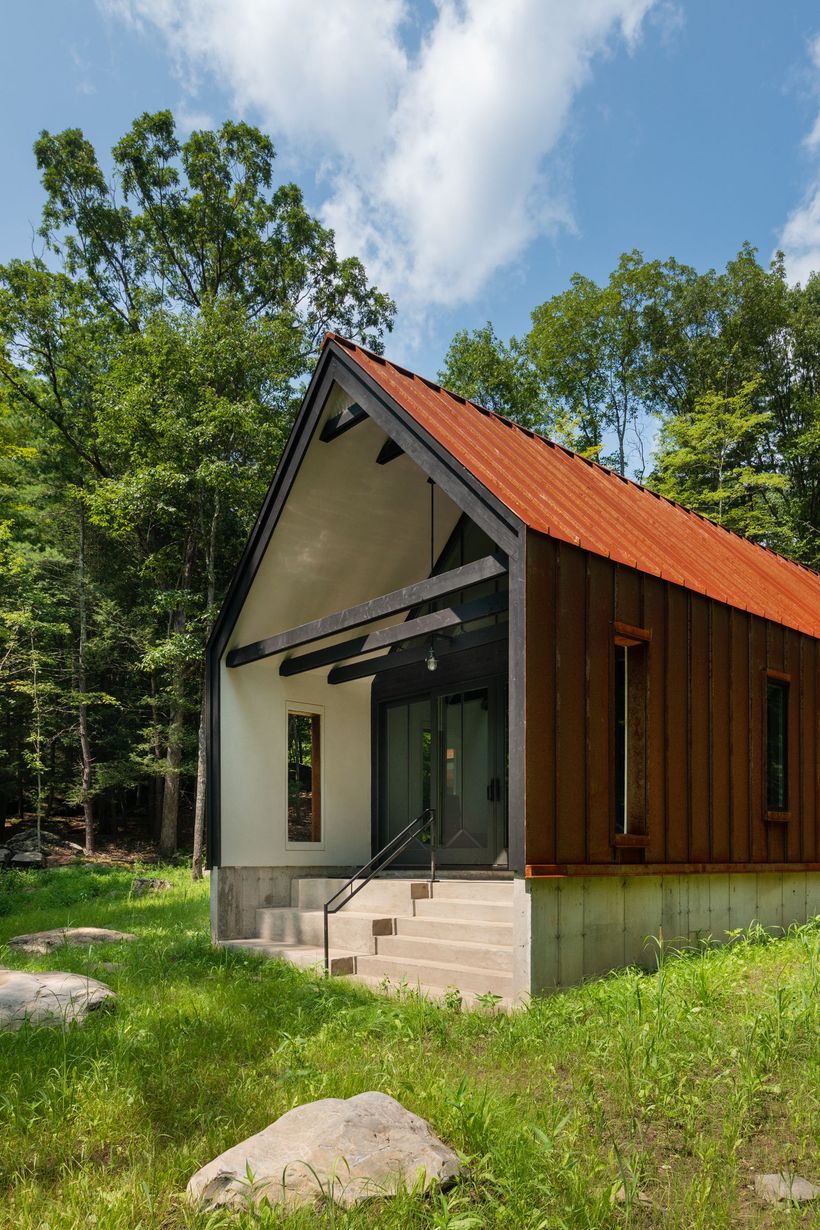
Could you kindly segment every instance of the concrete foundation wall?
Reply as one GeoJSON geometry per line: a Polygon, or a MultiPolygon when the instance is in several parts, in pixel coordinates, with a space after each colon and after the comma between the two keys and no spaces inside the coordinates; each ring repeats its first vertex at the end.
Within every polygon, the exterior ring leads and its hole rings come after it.
{"type": "Polygon", "coordinates": [[[284,866],[223,866],[211,871],[211,923],[212,939],[217,940],[253,937],[256,933],[256,909],[266,907],[291,906],[291,881],[315,873],[323,876],[349,878],[358,869],[351,865],[307,870],[304,865],[284,866]]]}
{"type": "Polygon", "coordinates": [[[760,873],[570,877],[550,879],[516,879],[514,922],[514,970],[516,995],[564,987],[626,965],[655,966],[657,947],[648,936],[678,947],[708,936],[717,941],[727,940],[729,931],[758,922],[768,928],[784,928],[820,914],[820,872],[760,873]]]}

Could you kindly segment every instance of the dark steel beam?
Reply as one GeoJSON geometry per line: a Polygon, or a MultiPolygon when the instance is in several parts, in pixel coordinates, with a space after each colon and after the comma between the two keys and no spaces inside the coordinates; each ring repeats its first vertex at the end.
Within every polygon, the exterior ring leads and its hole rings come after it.
{"type": "MultiPolygon", "coordinates": [[[[379,674],[412,664],[423,662],[428,654],[428,645],[422,645],[402,650],[396,650],[378,658],[355,662],[333,668],[328,675],[328,683],[334,685],[379,674]]],[[[475,649],[486,644],[507,639],[507,622],[450,637],[435,646],[436,658],[442,658],[454,653],[475,649]]]]}
{"type": "Polygon", "coordinates": [[[279,669],[281,676],[291,676],[373,652],[419,636],[428,636],[502,612],[508,608],[508,593],[503,591],[462,603],[384,628],[371,633],[284,660],[279,669]]]}
{"type": "Polygon", "coordinates": [[[488,556],[477,561],[429,578],[347,609],[304,624],[263,640],[236,648],[227,655],[227,667],[235,667],[289,650],[389,616],[411,608],[422,602],[446,596],[479,583],[505,575],[507,571],[507,563],[498,556],[488,556]]]}
{"type": "Polygon", "coordinates": [[[327,443],[335,439],[360,422],[367,418],[367,413],[359,404],[354,403],[326,422],[323,427],[320,434],[320,441],[327,443]]]}
{"type": "Polygon", "coordinates": [[[389,439],[382,445],[376,460],[378,465],[384,465],[399,457],[404,455],[404,450],[395,440],[389,439]]]}

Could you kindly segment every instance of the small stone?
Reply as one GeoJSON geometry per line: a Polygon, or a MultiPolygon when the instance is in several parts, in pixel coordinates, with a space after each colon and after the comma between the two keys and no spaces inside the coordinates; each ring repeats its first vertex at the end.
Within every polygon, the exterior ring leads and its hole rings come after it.
{"type": "Polygon", "coordinates": [[[12,851],[7,847],[0,847],[0,868],[10,862],[12,855],[12,851]]]}
{"type": "Polygon", "coordinates": [[[107,961],[99,963],[102,969],[109,973],[115,972],[123,968],[123,962],[109,962],[107,961]]]}
{"type": "MultiPolygon", "coordinates": [[[[643,1206],[648,1208],[653,1206],[652,1198],[645,1191],[637,1191],[634,1195],[633,1199],[643,1206]]],[[[616,1204],[625,1204],[627,1200],[626,1188],[622,1185],[612,1194],[611,1203],[616,1204]]]]}
{"type": "Polygon", "coordinates": [[[170,880],[159,878],[136,878],[133,883],[131,893],[132,897],[139,897],[150,892],[161,892],[169,890],[172,886],[170,880]]]}
{"type": "Polygon", "coordinates": [[[765,1202],[773,1204],[790,1201],[797,1202],[807,1202],[820,1198],[820,1187],[795,1174],[784,1171],[779,1173],[755,1174],[754,1185],[756,1195],[765,1202]]]}
{"type": "Polygon", "coordinates": [[[45,857],[39,850],[33,849],[20,849],[13,852],[9,866],[22,869],[29,868],[37,868],[42,869],[45,865],[45,857]]]}
{"type": "Polygon", "coordinates": [[[186,1191],[191,1200],[209,1209],[224,1206],[246,1209],[250,1205],[258,1207],[263,1200],[292,1208],[330,1199],[346,1208],[369,1198],[394,1195],[403,1185],[410,1189],[419,1181],[425,1190],[434,1184],[445,1186],[459,1174],[462,1166],[456,1153],[436,1137],[428,1123],[382,1092],[366,1092],[347,1099],[327,1098],[292,1109],[259,1133],[234,1146],[199,1170],[190,1180],[186,1191]]]}
{"type": "Polygon", "coordinates": [[[71,1023],[81,1024],[89,1013],[115,998],[114,992],[102,982],[79,975],[54,971],[33,973],[14,970],[0,969],[0,1030],[18,1030],[26,1021],[33,1025],[59,1026],[66,1029],[71,1023]]]}
{"type": "Polygon", "coordinates": [[[89,927],[60,928],[16,936],[7,941],[9,948],[28,953],[46,954],[63,945],[85,947],[92,944],[130,942],[136,940],[136,935],[104,928],[89,927]]]}

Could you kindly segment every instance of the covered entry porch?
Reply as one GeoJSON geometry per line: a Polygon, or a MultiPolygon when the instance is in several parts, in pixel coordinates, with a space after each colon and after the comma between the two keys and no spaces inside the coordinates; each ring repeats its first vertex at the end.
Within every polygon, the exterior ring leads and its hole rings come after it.
{"type": "Polygon", "coordinates": [[[510,843],[510,560],[515,537],[428,452],[411,446],[390,418],[380,419],[360,389],[346,388],[339,378],[331,382],[276,514],[273,531],[252,565],[230,634],[213,672],[212,785],[220,823],[213,825],[213,932],[221,942],[241,942],[312,964],[321,956],[320,909],[327,898],[422,813],[433,812],[433,826],[403,845],[378,879],[332,921],[332,967],[367,977],[368,960],[402,962],[406,975],[425,985],[452,985],[458,969],[466,969],[464,993],[510,993],[512,958],[510,843]],[[431,848],[435,848],[439,883],[429,887],[431,848]],[[459,954],[467,920],[478,938],[459,954]]]}

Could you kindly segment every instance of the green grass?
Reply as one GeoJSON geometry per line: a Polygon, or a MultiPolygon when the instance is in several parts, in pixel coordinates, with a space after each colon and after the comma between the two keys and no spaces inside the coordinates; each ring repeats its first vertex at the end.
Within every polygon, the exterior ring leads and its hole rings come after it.
{"type": "Polygon", "coordinates": [[[172,892],[130,900],[131,871],[77,866],[44,873],[7,873],[0,878],[0,964],[30,969],[65,968],[101,977],[118,991],[118,1005],[67,1033],[41,1028],[0,1036],[0,1228],[19,1230],[137,1230],[234,1226],[478,1228],[704,1227],[810,1225],[817,1211],[760,1207],[749,1188],[753,1171],[790,1167],[818,1182],[820,931],[811,925],[772,941],[758,930],[727,947],[666,959],[655,974],[628,971],[543,1000],[517,1015],[462,1014],[411,996],[386,1000],[339,980],[323,981],[276,962],[210,948],[207,932],[207,885],[191,886],[184,869],[150,870],[174,880],[172,892]],[[441,1136],[470,1158],[469,1176],[450,1192],[429,1199],[410,1194],[343,1213],[329,1207],[283,1219],[269,1211],[260,1217],[197,1214],[183,1199],[186,1181],[200,1165],[301,1102],[326,1096],[348,1096],[369,1089],[383,1090],[429,1120],[441,1136]],[[14,933],[69,924],[107,925],[138,933],[137,943],[95,951],[69,949],[51,957],[23,957],[1,946],[14,933]],[[610,1194],[626,1180],[627,1203],[613,1208],[610,1194]],[[649,1193],[651,1209],[638,1203],[637,1191],[649,1193]],[[102,970],[103,960],[122,963],[113,973],[102,970]]]}

